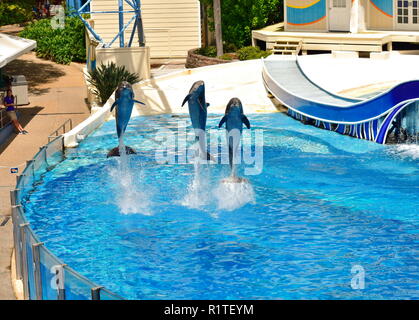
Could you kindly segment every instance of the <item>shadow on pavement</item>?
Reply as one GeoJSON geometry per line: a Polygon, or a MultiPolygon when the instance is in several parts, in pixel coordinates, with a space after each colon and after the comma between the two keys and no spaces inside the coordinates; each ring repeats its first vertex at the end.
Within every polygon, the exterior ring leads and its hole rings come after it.
{"type": "MultiPolygon", "coordinates": [[[[44,109],[44,107],[38,106],[33,106],[35,107],[31,107],[21,108],[23,107],[18,108],[18,119],[23,128],[42,110],[44,109]]],[[[11,144],[18,134],[13,131],[13,132],[10,136],[4,143],[0,145],[0,154],[11,144]]]]}
{"type": "Polygon", "coordinates": [[[49,92],[50,88],[38,88],[38,86],[52,82],[56,80],[56,79],[65,75],[63,71],[51,64],[47,63],[41,63],[19,59],[18,59],[11,62],[3,68],[5,74],[10,75],[24,75],[28,83],[28,90],[30,94],[36,95],[40,95],[49,92]]]}

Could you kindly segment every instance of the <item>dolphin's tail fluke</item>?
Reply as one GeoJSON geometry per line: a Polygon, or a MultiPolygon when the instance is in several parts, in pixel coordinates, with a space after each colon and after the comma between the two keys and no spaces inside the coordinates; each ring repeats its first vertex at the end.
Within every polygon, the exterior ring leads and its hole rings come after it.
{"type": "MultiPolygon", "coordinates": [[[[116,147],[114,148],[108,152],[107,157],[107,158],[112,157],[119,157],[120,155],[120,151],[119,147],[116,147]]],[[[126,153],[127,155],[134,154],[136,154],[135,150],[128,146],[125,147],[126,153]]]]}

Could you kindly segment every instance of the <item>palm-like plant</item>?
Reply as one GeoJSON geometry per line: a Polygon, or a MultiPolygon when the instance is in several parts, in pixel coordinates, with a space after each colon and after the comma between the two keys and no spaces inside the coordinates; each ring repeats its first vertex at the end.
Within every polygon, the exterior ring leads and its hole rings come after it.
{"type": "Polygon", "coordinates": [[[89,73],[87,81],[91,84],[93,88],[93,92],[99,99],[103,106],[122,81],[126,81],[133,84],[140,81],[139,76],[126,70],[125,66],[117,66],[113,61],[105,65],[103,63],[93,71],[89,71],[89,73]]]}

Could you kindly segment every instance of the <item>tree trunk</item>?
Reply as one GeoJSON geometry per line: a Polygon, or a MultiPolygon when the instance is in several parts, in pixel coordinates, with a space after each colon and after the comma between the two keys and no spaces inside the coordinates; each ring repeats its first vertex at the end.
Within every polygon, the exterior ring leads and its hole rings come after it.
{"type": "Polygon", "coordinates": [[[217,52],[217,56],[219,56],[223,55],[223,44],[222,35],[221,14],[221,9],[220,0],[213,0],[214,14],[215,30],[216,42],[217,52]]]}

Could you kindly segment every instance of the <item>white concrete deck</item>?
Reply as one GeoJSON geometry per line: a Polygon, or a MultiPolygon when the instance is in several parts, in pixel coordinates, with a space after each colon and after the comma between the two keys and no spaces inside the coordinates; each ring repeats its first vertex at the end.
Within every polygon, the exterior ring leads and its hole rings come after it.
{"type": "Polygon", "coordinates": [[[341,32],[312,32],[290,31],[283,31],[283,24],[278,24],[258,30],[253,30],[252,33],[253,44],[256,45],[256,39],[266,43],[267,49],[272,49],[274,45],[277,41],[302,41],[302,51],[313,50],[327,51],[338,50],[348,50],[362,52],[380,52],[387,47],[391,51],[393,42],[419,43],[419,32],[409,31],[384,31],[368,30],[359,33],[341,32]]]}
{"type": "Polygon", "coordinates": [[[136,105],[138,114],[145,115],[167,113],[188,113],[188,107],[181,107],[182,102],[195,81],[204,80],[206,87],[206,98],[210,105],[208,112],[213,113],[224,113],[227,104],[231,98],[237,97],[242,101],[245,113],[266,112],[275,112],[276,108],[267,96],[261,77],[262,60],[246,61],[187,70],[177,73],[159,78],[148,80],[137,85],[134,88],[136,96],[139,100],[144,102],[147,106],[136,105]]]}

